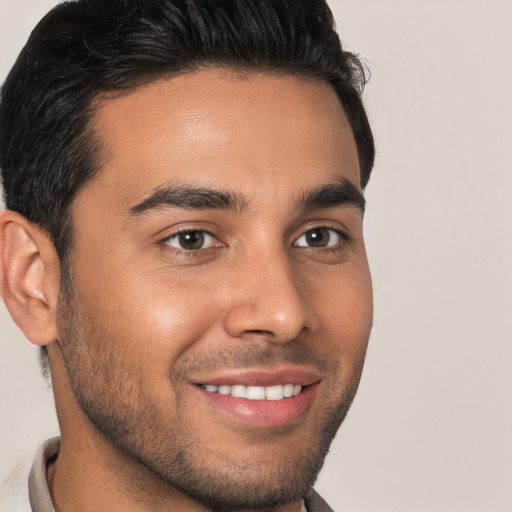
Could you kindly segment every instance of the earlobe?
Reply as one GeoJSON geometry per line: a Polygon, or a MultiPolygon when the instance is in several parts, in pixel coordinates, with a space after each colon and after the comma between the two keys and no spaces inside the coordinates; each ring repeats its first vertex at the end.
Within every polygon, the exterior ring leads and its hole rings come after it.
{"type": "Polygon", "coordinates": [[[32,343],[39,345],[47,345],[57,339],[56,313],[60,281],[60,267],[57,254],[47,234],[18,213],[7,210],[0,215],[0,281],[2,297],[13,319],[32,343]]]}

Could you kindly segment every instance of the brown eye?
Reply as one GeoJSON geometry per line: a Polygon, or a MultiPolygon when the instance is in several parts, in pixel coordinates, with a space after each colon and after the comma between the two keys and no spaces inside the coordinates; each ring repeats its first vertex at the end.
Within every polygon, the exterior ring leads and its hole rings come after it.
{"type": "Polygon", "coordinates": [[[304,247],[321,248],[338,246],[344,239],[343,235],[339,232],[333,229],[324,227],[320,227],[309,230],[296,240],[294,246],[304,247]]]}
{"type": "Polygon", "coordinates": [[[169,246],[188,251],[195,251],[213,246],[215,244],[215,240],[213,236],[205,231],[197,230],[191,230],[189,231],[182,231],[168,237],[165,243],[169,246]]]}

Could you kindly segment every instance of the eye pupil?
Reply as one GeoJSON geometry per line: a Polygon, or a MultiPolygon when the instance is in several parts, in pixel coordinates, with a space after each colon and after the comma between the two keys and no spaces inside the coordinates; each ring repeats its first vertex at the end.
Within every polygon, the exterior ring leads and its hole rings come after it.
{"type": "Polygon", "coordinates": [[[179,243],[182,248],[189,250],[194,250],[201,249],[204,243],[204,234],[200,231],[190,231],[184,232],[179,234],[179,243]]]}
{"type": "Polygon", "coordinates": [[[330,238],[330,234],[328,229],[324,228],[318,228],[308,231],[305,235],[307,244],[312,247],[324,247],[328,245],[330,238]]]}

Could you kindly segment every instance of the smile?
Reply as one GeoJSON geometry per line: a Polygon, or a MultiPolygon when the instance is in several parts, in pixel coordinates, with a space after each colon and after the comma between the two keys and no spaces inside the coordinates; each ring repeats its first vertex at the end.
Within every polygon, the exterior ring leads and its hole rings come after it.
{"type": "Polygon", "coordinates": [[[229,395],[233,397],[246,399],[249,400],[260,400],[277,401],[296,396],[302,391],[302,386],[298,384],[291,384],[267,386],[248,386],[240,384],[234,385],[202,385],[201,388],[211,393],[217,393],[225,396],[229,395]]]}

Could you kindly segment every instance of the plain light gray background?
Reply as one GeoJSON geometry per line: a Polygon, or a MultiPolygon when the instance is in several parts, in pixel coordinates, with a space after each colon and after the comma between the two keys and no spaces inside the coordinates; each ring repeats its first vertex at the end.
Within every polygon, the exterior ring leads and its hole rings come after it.
{"type": "MultiPolygon", "coordinates": [[[[375,323],[359,394],[332,448],[316,487],[337,511],[364,512],[512,512],[512,1],[500,0],[331,0],[345,45],[365,57],[373,73],[365,96],[378,147],[377,163],[367,193],[366,235],[375,288],[375,323]]],[[[35,348],[17,330],[2,304],[0,314],[0,482],[22,480],[38,443],[57,432],[51,394],[39,373],[35,348]]],[[[33,26],[54,2],[47,0],[0,0],[0,78],[4,77],[33,26]]]]}

